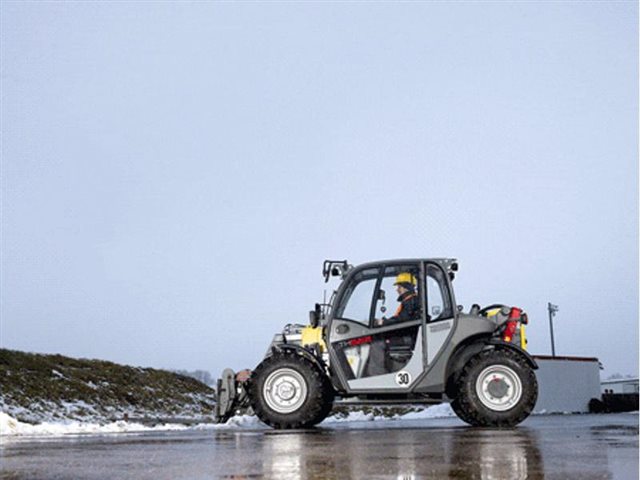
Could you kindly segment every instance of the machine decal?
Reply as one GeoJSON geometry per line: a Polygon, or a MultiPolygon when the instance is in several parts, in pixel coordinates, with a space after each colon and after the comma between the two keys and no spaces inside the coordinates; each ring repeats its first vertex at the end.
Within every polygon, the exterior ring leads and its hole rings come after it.
{"type": "Polygon", "coordinates": [[[395,377],[395,381],[397,385],[402,386],[406,386],[410,384],[412,379],[411,374],[408,372],[403,370],[403,371],[398,372],[395,377]]]}

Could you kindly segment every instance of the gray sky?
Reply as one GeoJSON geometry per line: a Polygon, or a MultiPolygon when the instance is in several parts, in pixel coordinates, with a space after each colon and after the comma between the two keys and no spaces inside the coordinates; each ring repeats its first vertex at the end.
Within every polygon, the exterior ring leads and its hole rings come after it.
{"type": "Polygon", "coordinates": [[[458,303],[505,303],[523,307],[530,313],[530,351],[549,354],[547,301],[560,305],[555,324],[557,354],[600,357],[606,373],[638,374],[638,2],[332,3],[1,2],[2,237],[1,346],[8,348],[104,359],[142,366],[212,370],[256,366],[274,333],[290,322],[305,323],[313,303],[322,299],[321,262],[326,258],[347,259],[354,264],[382,258],[448,256],[460,259],[460,271],[455,283],[458,303]]]}

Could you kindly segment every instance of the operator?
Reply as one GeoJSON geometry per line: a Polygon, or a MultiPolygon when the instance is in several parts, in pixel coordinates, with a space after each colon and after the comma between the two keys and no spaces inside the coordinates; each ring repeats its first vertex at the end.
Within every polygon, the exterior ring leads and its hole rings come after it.
{"type": "MultiPolygon", "coordinates": [[[[410,327],[375,340],[371,345],[370,352],[365,370],[365,376],[373,376],[393,372],[401,368],[404,364],[394,363],[388,354],[390,348],[397,346],[408,346],[413,349],[417,335],[417,327],[410,327]]],[[[397,301],[400,302],[394,315],[389,318],[376,319],[375,323],[379,326],[387,326],[413,320],[420,319],[420,303],[415,290],[417,283],[415,276],[407,272],[403,272],[397,275],[394,285],[398,295],[397,301]]]]}
{"type": "Polygon", "coordinates": [[[392,317],[388,318],[377,319],[376,324],[380,326],[384,325],[386,326],[406,321],[419,319],[420,315],[420,303],[417,295],[415,291],[415,287],[417,283],[415,276],[407,272],[403,272],[397,275],[394,285],[398,296],[397,301],[400,302],[396,311],[392,317]]]}

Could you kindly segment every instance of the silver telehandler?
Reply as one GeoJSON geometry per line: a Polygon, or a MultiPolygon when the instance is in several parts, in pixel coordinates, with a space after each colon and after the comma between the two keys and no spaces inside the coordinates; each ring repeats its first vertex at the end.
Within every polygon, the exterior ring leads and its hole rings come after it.
{"type": "Polygon", "coordinates": [[[459,265],[455,259],[435,258],[431,259],[406,259],[372,262],[354,267],[346,261],[325,260],[323,267],[325,282],[333,275],[343,280],[328,302],[316,304],[310,315],[309,325],[290,324],[274,337],[262,362],[253,371],[245,370],[237,373],[227,368],[218,381],[217,422],[225,422],[239,411],[250,407],[264,423],[278,429],[307,428],[317,424],[327,417],[337,400],[342,404],[395,405],[450,403],[453,410],[464,421],[472,426],[510,427],[518,424],[528,417],[536,403],[538,388],[535,372],[536,362],[526,351],[525,326],[528,322],[527,314],[520,308],[497,304],[484,307],[473,305],[467,314],[456,304],[452,284],[459,265]]]}

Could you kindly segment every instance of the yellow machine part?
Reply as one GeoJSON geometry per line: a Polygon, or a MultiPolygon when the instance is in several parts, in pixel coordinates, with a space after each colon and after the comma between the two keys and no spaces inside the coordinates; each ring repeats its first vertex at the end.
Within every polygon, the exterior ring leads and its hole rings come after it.
{"type": "MultiPolygon", "coordinates": [[[[523,350],[527,351],[527,342],[525,330],[525,326],[524,324],[520,324],[519,332],[520,336],[520,346],[523,350]]],[[[491,317],[497,315],[501,310],[501,308],[496,308],[489,310],[485,313],[487,317],[491,317]]]]}
{"type": "Polygon", "coordinates": [[[301,336],[301,343],[303,347],[308,345],[319,344],[322,352],[326,352],[326,345],[322,337],[322,327],[315,327],[307,326],[302,329],[301,336]]]}
{"type": "Polygon", "coordinates": [[[525,333],[525,327],[522,323],[520,326],[520,345],[522,349],[526,351],[527,349],[527,341],[525,333]]]}

